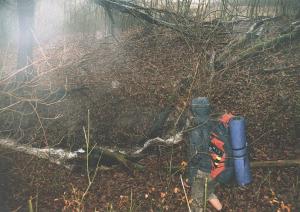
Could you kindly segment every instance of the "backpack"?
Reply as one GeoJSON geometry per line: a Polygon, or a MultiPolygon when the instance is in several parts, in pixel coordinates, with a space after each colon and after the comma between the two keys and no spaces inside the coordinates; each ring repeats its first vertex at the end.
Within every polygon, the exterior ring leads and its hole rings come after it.
{"type": "Polygon", "coordinates": [[[222,115],[218,122],[213,126],[210,134],[209,151],[210,156],[211,160],[211,165],[210,176],[217,181],[221,183],[226,183],[230,180],[233,175],[234,171],[233,156],[230,140],[228,125],[229,122],[233,116],[232,114],[226,114],[222,115]]]}

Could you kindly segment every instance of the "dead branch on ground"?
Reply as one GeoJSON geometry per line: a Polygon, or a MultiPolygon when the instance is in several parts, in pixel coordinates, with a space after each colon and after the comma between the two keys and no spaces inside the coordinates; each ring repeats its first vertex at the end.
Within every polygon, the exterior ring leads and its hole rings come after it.
{"type": "Polygon", "coordinates": [[[254,161],[250,163],[250,164],[252,168],[256,168],[273,167],[287,167],[296,166],[300,166],[300,159],[296,159],[294,160],[283,160],[267,161],[254,161]]]}
{"type": "MultiPolygon", "coordinates": [[[[170,146],[178,144],[183,141],[182,134],[178,133],[173,137],[167,139],[163,139],[158,137],[147,141],[144,146],[132,153],[128,152],[123,152],[118,150],[114,150],[97,146],[92,149],[89,154],[88,158],[91,163],[91,166],[97,166],[100,157],[100,164],[110,165],[121,165],[125,168],[132,173],[136,170],[143,170],[143,166],[137,162],[145,157],[147,155],[144,155],[145,151],[152,147],[159,146],[170,146]]],[[[61,149],[49,148],[36,148],[29,145],[24,144],[20,144],[16,141],[11,139],[0,139],[0,147],[9,150],[13,152],[18,152],[34,156],[38,158],[49,160],[50,162],[58,165],[62,165],[67,168],[70,169],[81,164],[84,164],[87,159],[87,155],[85,153],[86,150],[81,149],[73,152],[68,151],[61,149]]]]}

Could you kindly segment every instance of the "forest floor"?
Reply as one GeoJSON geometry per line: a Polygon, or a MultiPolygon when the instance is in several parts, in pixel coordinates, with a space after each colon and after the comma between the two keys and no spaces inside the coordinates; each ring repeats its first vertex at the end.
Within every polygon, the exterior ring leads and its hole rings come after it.
{"type": "MultiPolygon", "coordinates": [[[[300,49],[299,36],[283,43],[277,42],[267,45],[263,49],[256,47],[279,36],[285,31],[290,30],[291,20],[281,19],[263,23],[262,33],[256,38],[241,42],[245,33],[253,23],[244,24],[237,26],[216,28],[208,33],[203,33],[197,39],[184,37],[180,34],[161,28],[146,28],[123,33],[117,40],[110,38],[97,40],[93,37],[76,38],[72,36],[68,39],[58,41],[54,44],[39,46],[35,52],[37,61],[43,61],[35,65],[39,76],[36,88],[43,89],[56,96],[47,100],[47,109],[40,107],[35,111],[38,116],[23,116],[21,122],[15,123],[19,116],[8,116],[4,118],[1,127],[3,137],[22,137],[22,142],[30,143],[34,146],[56,146],[71,150],[75,150],[85,145],[83,126],[87,129],[88,109],[90,113],[90,139],[93,144],[119,149],[130,150],[139,147],[138,141],[145,137],[155,118],[164,108],[171,104],[175,106],[164,126],[163,137],[168,137],[173,131],[174,123],[187,108],[192,97],[208,96],[216,114],[228,111],[243,115],[247,121],[247,139],[251,161],[257,161],[299,158],[300,151],[298,130],[296,120],[299,97],[298,87],[299,81],[300,49]],[[41,117],[56,117],[52,119],[43,119],[40,123],[41,117]],[[67,90],[67,94],[61,93],[60,88],[67,90]]],[[[1,163],[10,165],[1,166],[1,187],[4,181],[8,191],[0,195],[6,196],[9,208],[14,211],[24,211],[28,207],[28,199],[38,211],[74,211],[82,209],[86,211],[188,211],[180,174],[186,179],[185,164],[187,160],[185,143],[171,147],[161,147],[149,152],[149,155],[140,161],[146,169],[130,173],[121,167],[105,170],[98,170],[91,186],[88,186],[88,178],[85,171],[72,171],[44,160],[18,153],[1,150],[1,163]],[[173,173],[172,167],[182,167],[181,171],[173,173]]],[[[233,182],[228,185],[222,185],[217,188],[217,194],[224,206],[224,211],[298,211],[300,207],[300,169],[296,167],[278,168],[258,168],[252,170],[253,182],[245,187],[239,187],[233,182]]],[[[2,70],[9,69],[9,62],[2,70]]],[[[185,188],[189,193],[189,187],[185,182],[185,188]]]]}

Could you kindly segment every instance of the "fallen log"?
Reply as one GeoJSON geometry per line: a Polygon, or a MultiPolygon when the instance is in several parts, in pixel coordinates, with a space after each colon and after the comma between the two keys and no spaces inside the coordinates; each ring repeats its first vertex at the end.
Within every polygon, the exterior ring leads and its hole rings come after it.
{"type": "Polygon", "coordinates": [[[234,58],[231,62],[230,60],[228,64],[229,66],[233,64],[239,63],[247,59],[255,56],[261,53],[266,49],[271,49],[269,48],[276,49],[277,49],[281,47],[290,42],[292,42],[299,39],[300,37],[300,25],[296,27],[295,27],[293,31],[287,34],[281,35],[280,36],[268,41],[256,44],[256,45],[248,49],[247,49],[243,52],[236,58],[234,58]]]}
{"type": "MultiPolygon", "coordinates": [[[[299,23],[292,23],[290,27],[290,30],[279,36],[267,41],[257,43],[239,54],[239,55],[232,57],[233,56],[230,57],[231,53],[236,49],[241,47],[246,44],[244,43],[246,42],[255,41],[255,39],[249,39],[254,36],[250,36],[245,35],[242,39],[230,44],[229,45],[225,51],[221,54],[219,56],[216,61],[217,67],[221,67],[230,66],[237,64],[246,60],[262,53],[267,49],[271,49],[275,50],[281,48],[281,47],[286,45],[286,44],[294,42],[300,39],[300,25],[296,25],[299,23]]],[[[253,34],[252,32],[249,34],[253,34]]]]}
{"type": "Polygon", "coordinates": [[[119,12],[131,15],[147,22],[151,24],[153,24],[171,29],[181,33],[188,34],[188,31],[182,30],[188,27],[185,25],[181,25],[173,23],[168,22],[154,17],[155,16],[151,14],[151,10],[153,14],[156,10],[157,13],[157,9],[152,11],[151,9],[142,7],[133,3],[128,2],[120,0],[95,0],[96,4],[97,4],[103,7],[107,10],[109,10],[113,9],[119,11],[119,12]]]}
{"type": "Polygon", "coordinates": [[[254,161],[250,163],[250,165],[252,168],[256,168],[273,167],[285,167],[300,166],[300,159],[297,159],[293,160],[283,160],[267,161],[254,161]]]}
{"type": "Polygon", "coordinates": [[[143,156],[132,156],[129,154],[123,153],[119,151],[114,151],[112,150],[99,147],[94,147],[88,154],[86,153],[79,153],[76,158],[68,159],[67,161],[68,163],[75,164],[75,166],[81,166],[85,167],[86,165],[87,158],[88,156],[89,163],[89,167],[95,167],[99,164],[107,166],[120,165],[127,169],[130,173],[134,173],[135,169],[141,171],[145,168],[142,165],[136,162],[137,161],[143,158],[143,156]]]}
{"type": "MultiPolygon", "coordinates": [[[[0,139],[0,147],[9,150],[13,152],[18,152],[23,153],[29,155],[35,156],[42,159],[46,159],[53,163],[60,165],[64,164],[65,161],[68,160],[75,158],[78,156],[77,152],[72,152],[66,151],[62,149],[46,148],[38,148],[32,147],[29,145],[20,144],[14,140],[10,139],[0,139]]],[[[68,166],[65,167],[69,168],[68,166]]]]}
{"type": "Polygon", "coordinates": [[[248,45],[256,41],[257,39],[261,34],[262,28],[263,30],[263,25],[266,22],[277,19],[279,17],[270,17],[262,19],[261,19],[257,21],[251,25],[246,33],[239,38],[232,41],[226,46],[224,51],[219,56],[216,60],[216,64],[222,64],[223,66],[223,61],[226,61],[226,58],[229,58],[235,50],[240,49],[245,47],[245,45],[248,45]]]}
{"type": "MultiPolygon", "coordinates": [[[[197,37],[199,34],[198,30],[202,28],[211,29],[212,27],[215,34],[216,32],[216,27],[222,25],[220,20],[208,22],[204,22],[198,23],[192,18],[186,15],[173,12],[163,9],[144,7],[132,2],[120,0],[94,0],[96,4],[101,6],[107,11],[109,15],[111,20],[113,21],[113,17],[111,15],[111,11],[114,10],[121,12],[119,13],[127,14],[151,24],[167,28],[189,37],[197,37]]],[[[221,35],[225,32],[220,32],[221,35]]]]}
{"type": "MultiPolygon", "coordinates": [[[[296,159],[294,160],[283,160],[265,161],[254,161],[250,162],[251,169],[252,168],[254,169],[259,168],[272,168],[277,167],[281,168],[292,167],[300,167],[300,159],[296,159]]],[[[171,171],[173,173],[171,174],[179,173],[183,173],[185,170],[187,166],[185,165],[183,166],[179,166],[165,167],[163,168],[167,171],[171,171]]]]}
{"type": "MultiPolygon", "coordinates": [[[[47,148],[36,148],[29,145],[20,144],[15,141],[11,139],[0,139],[0,147],[14,152],[24,153],[25,154],[34,156],[41,159],[45,159],[49,161],[58,165],[61,165],[69,169],[73,169],[76,165],[84,164],[87,159],[86,151],[82,149],[72,152],[61,149],[47,148]]],[[[91,163],[90,165],[96,166],[99,160],[108,161],[110,161],[111,165],[116,164],[121,165],[132,172],[135,169],[142,170],[144,167],[134,161],[141,160],[142,156],[131,156],[127,154],[112,150],[98,147],[95,147],[89,154],[89,160],[91,163]]]]}
{"type": "MultiPolygon", "coordinates": [[[[140,160],[146,156],[142,154],[149,148],[154,146],[161,145],[170,146],[178,144],[183,141],[181,132],[172,137],[165,139],[157,138],[148,140],[143,147],[139,149],[132,153],[125,153],[114,150],[107,149],[99,147],[95,147],[89,154],[90,167],[94,167],[103,163],[110,166],[115,165],[121,165],[125,168],[132,173],[136,170],[142,170],[145,168],[140,164],[136,162],[140,160]]],[[[67,151],[62,149],[46,148],[38,148],[32,147],[28,145],[19,144],[15,141],[11,139],[0,139],[0,147],[14,152],[20,152],[25,154],[32,155],[38,158],[49,160],[49,161],[58,165],[61,165],[69,169],[72,169],[77,166],[81,166],[86,165],[87,155],[83,149],[72,152],[67,151]]],[[[251,168],[286,167],[296,167],[300,166],[300,159],[296,159],[292,160],[285,160],[263,161],[254,161],[250,163],[251,168]]],[[[182,167],[171,167],[177,172],[178,170],[182,170],[182,167]]]]}
{"type": "Polygon", "coordinates": [[[138,149],[133,152],[127,152],[105,148],[97,146],[87,153],[83,148],[73,152],[67,151],[63,149],[47,148],[36,148],[29,145],[24,144],[20,144],[16,141],[11,139],[0,139],[0,147],[8,150],[12,152],[16,152],[23,153],[29,155],[35,156],[35,157],[48,160],[52,163],[63,166],[69,169],[75,168],[79,166],[86,166],[87,158],[89,161],[89,166],[94,167],[98,165],[103,165],[107,166],[120,165],[122,166],[132,173],[136,170],[143,170],[144,167],[137,162],[145,157],[145,154],[143,154],[146,150],[152,147],[161,145],[170,146],[178,144],[183,140],[182,135],[183,134],[179,133],[174,136],[164,140],[164,139],[157,137],[149,140],[145,142],[144,146],[138,149]]]}

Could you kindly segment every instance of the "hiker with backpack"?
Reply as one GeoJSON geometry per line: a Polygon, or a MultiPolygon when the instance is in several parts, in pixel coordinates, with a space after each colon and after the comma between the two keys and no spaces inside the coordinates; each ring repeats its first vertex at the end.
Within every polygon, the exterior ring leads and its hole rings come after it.
{"type": "Polygon", "coordinates": [[[207,200],[218,212],[222,209],[222,205],[218,198],[214,193],[216,185],[220,183],[227,183],[232,177],[234,172],[232,156],[232,151],[229,139],[229,135],[228,124],[233,115],[229,114],[225,114],[220,117],[218,121],[213,122],[210,118],[211,112],[210,105],[207,98],[203,97],[192,99],[191,112],[191,116],[189,119],[189,142],[188,146],[189,168],[189,182],[191,186],[192,206],[192,210],[196,212],[203,211],[205,210],[207,200]]]}

